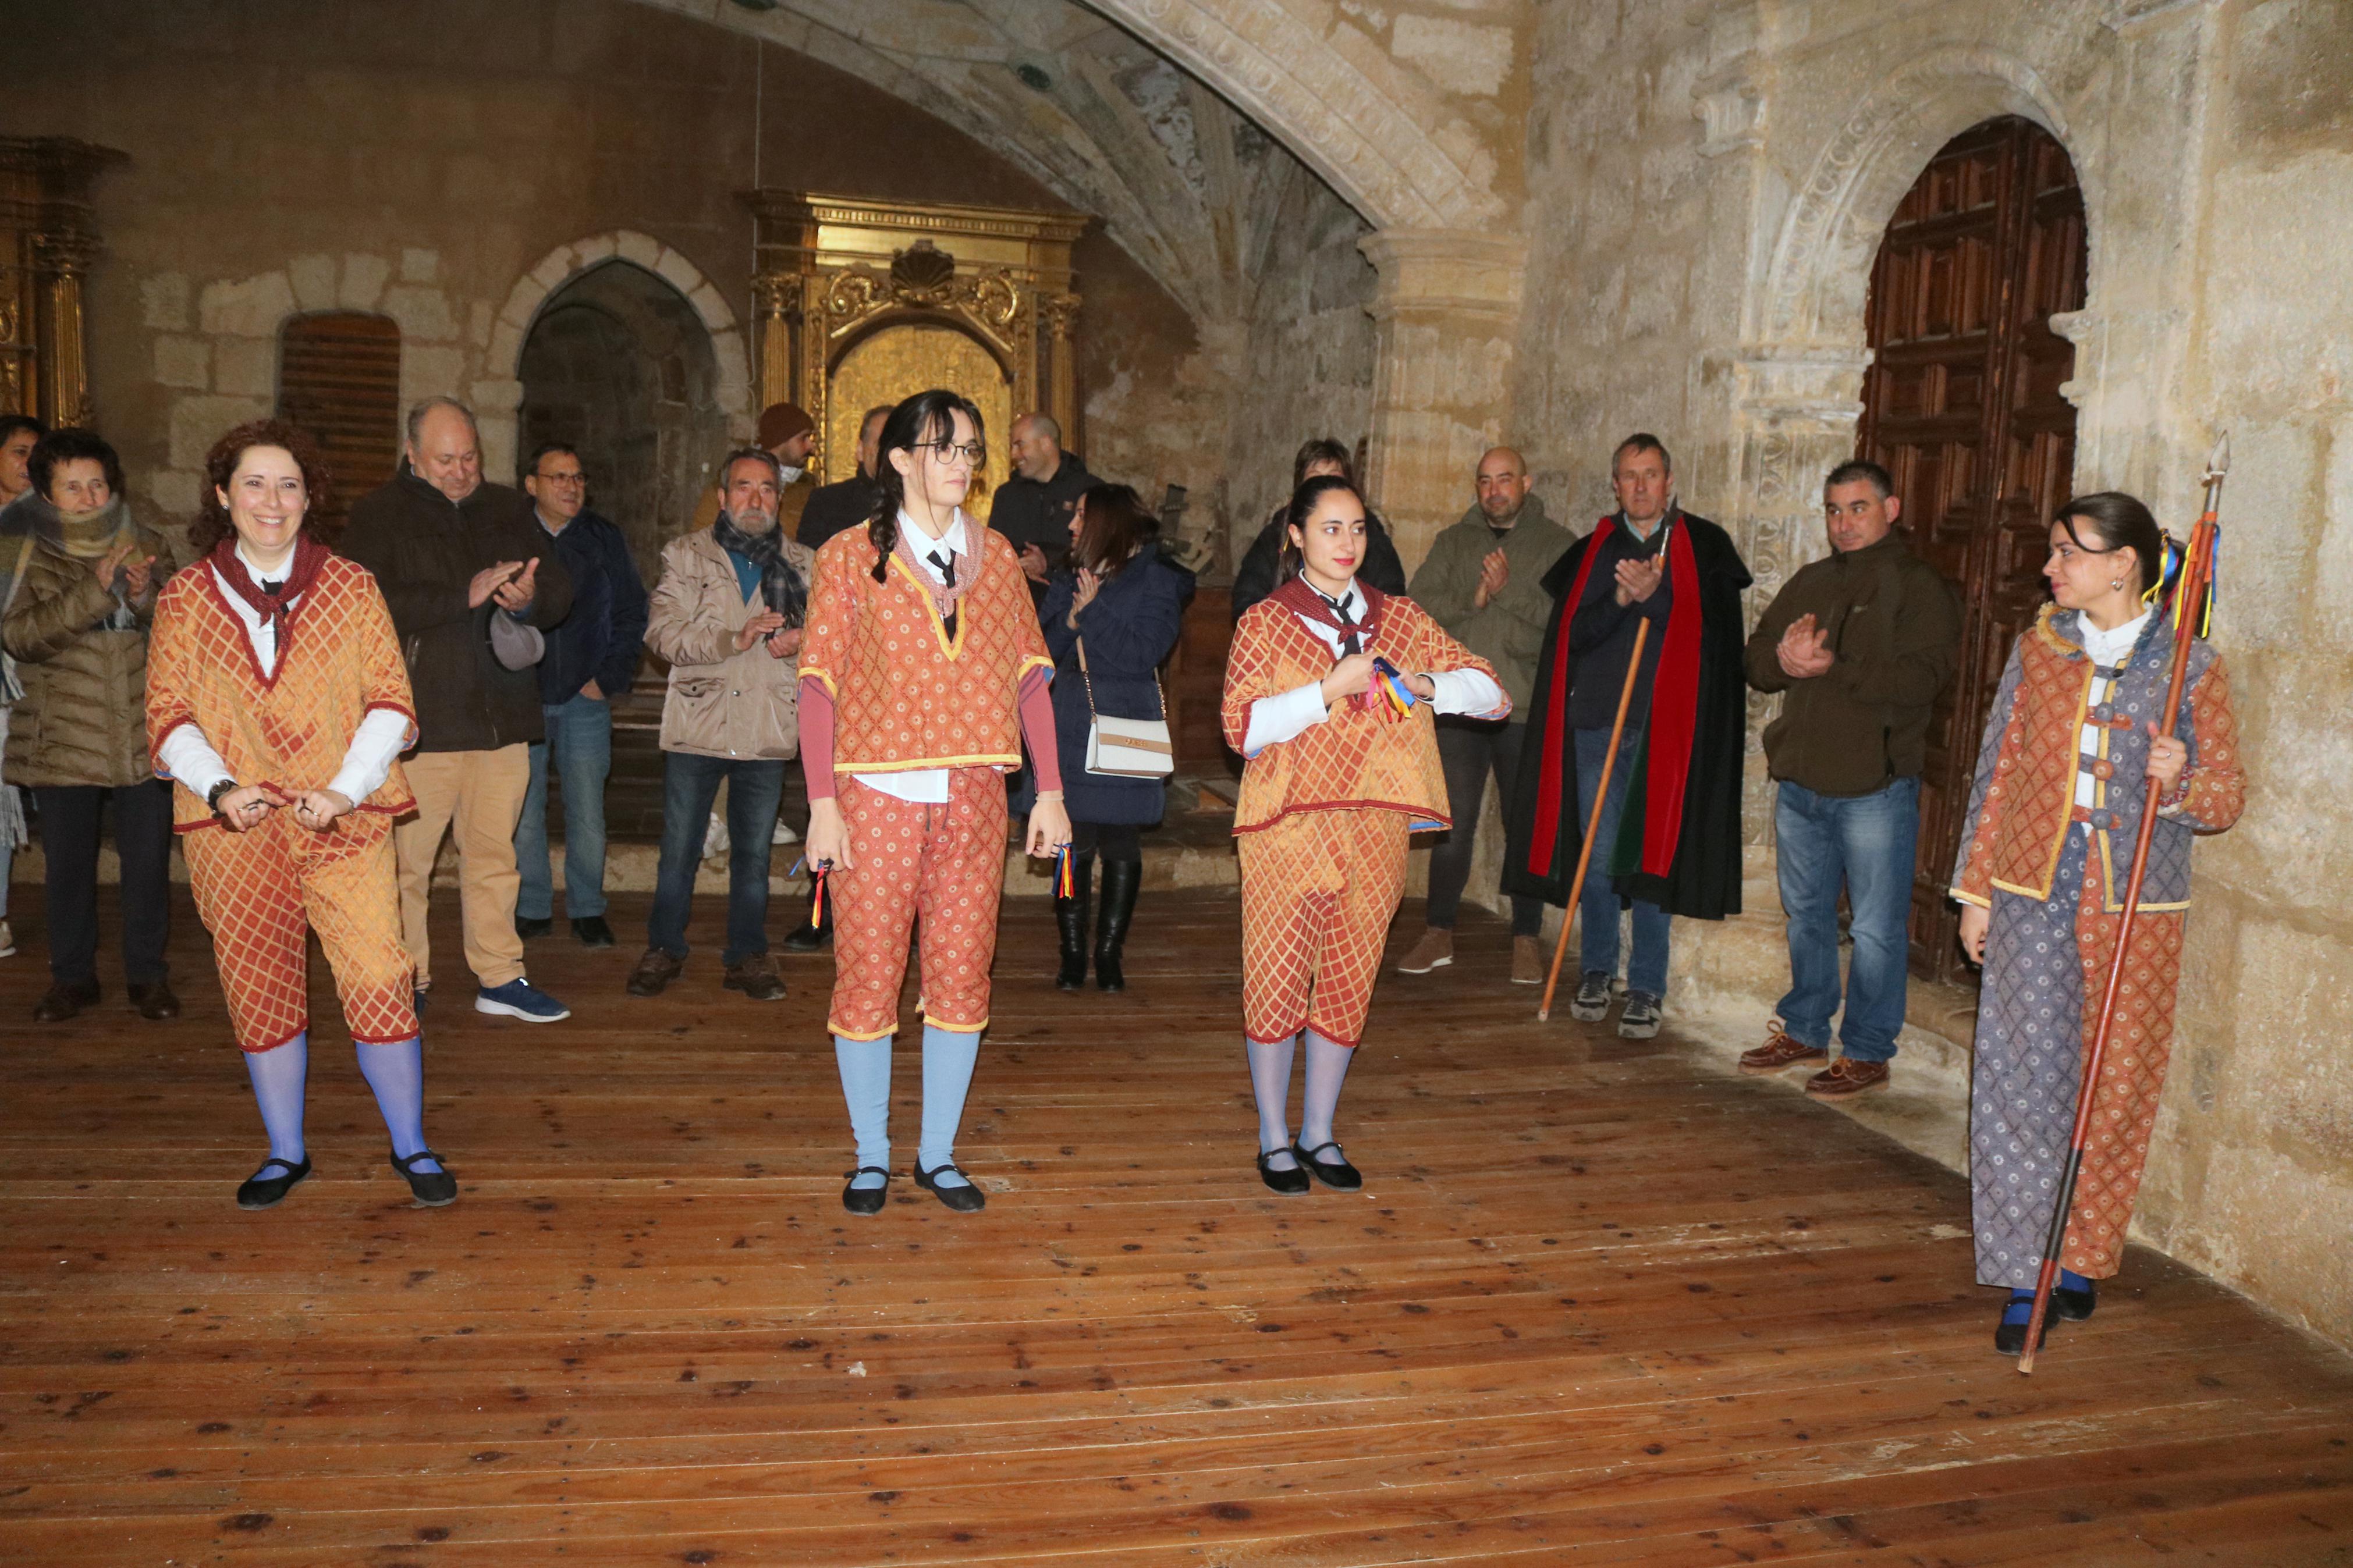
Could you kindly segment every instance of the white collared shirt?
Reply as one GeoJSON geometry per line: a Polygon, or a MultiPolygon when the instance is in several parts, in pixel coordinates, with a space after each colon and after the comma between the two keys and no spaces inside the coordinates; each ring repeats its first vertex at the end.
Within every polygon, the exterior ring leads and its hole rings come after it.
{"type": "MultiPolygon", "coordinates": [[[[935,553],[946,553],[957,568],[959,581],[968,581],[966,519],[959,507],[937,541],[931,541],[902,507],[898,515],[898,527],[905,535],[921,569],[935,582],[947,585],[946,575],[931,558],[935,553]]],[[[869,787],[913,804],[945,804],[949,798],[950,769],[924,769],[913,771],[851,775],[869,787]]]]}
{"type": "MultiPolygon", "coordinates": [[[[1320,680],[1309,682],[1289,691],[1257,700],[1252,705],[1243,747],[1244,757],[1254,757],[1267,746],[1292,740],[1330,716],[1320,680]]],[[[1432,683],[1434,694],[1429,701],[1436,713],[1496,717],[1508,712],[1510,703],[1498,684],[1482,671],[1468,669],[1423,672],[1432,683]]],[[[1335,661],[1343,656],[1344,634],[1323,621],[1302,615],[1296,618],[1331,649],[1335,661]]],[[[1327,603],[1345,605],[1352,620],[1362,621],[1365,598],[1359,584],[1353,578],[1339,600],[1325,599],[1327,603]]]]}
{"type": "MultiPolygon", "coordinates": [[[[383,785],[393,763],[408,740],[412,722],[405,713],[378,708],[364,714],[348,746],[336,776],[323,786],[359,805],[383,785]]],[[[164,737],[156,751],[164,776],[179,780],[202,799],[221,781],[234,779],[225,762],[194,721],[184,721],[164,737]]],[[[230,586],[217,567],[208,566],[220,588],[219,595],[242,624],[259,668],[267,676],[275,676],[280,656],[274,622],[252,606],[230,586]]],[[[257,584],[264,577],[240,542],[235,553],[257,584]]],[[[293,781],[275,781],[290,790],[306,787],[293,781]]],[[[290,554],[280,570],[291,571],[290,554]]],[[[290,610],[303,601],[300,595],[290,603],[290,610]]]]}

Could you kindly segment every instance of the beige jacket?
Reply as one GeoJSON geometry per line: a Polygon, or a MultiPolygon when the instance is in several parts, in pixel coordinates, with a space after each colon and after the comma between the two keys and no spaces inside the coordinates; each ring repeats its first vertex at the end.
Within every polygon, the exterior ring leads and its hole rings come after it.
{"type": "MultiPolygon", "coordinates": [[[[652,595],[646,644],[671,665],[659,743],[665,750],[724,758],[785,760],[797,755],[797,659],[773,657],[762,641],[737,652],[734,634],[765,605],[744,598],[733,563],[707,528],[672,540],[663,550],[660,579],[652,595]]],[[[783,546],[786,559],[806,582],[812,575],[813,552],[787,538],[783,546]]]]}

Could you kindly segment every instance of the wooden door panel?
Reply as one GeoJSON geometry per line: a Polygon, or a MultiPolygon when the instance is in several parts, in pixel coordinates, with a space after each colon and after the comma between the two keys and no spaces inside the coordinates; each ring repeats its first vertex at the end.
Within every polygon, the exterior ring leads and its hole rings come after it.
{"type": "Polygon", "coordinates": [[[2085,255],[2083,205],[2071,160],[2057,141],[2023,119],[2000,119],[1972,128],[1939,151],[1896,208],[1875,264],[1866,315],[1873,362],[1866,379],[1858,448],[1894,474],[1915,549],[1955,585],[1964,604],[1964,636],[1955,679],[1936,702],[1928,741],[1911,929],[1915,969],[1945,978],[1964,973],[1953,938],[1956,914],[1946,895],[1987,712],[2014,638],[2042,605],[2048,518],[2069,493],[2073,476],[2074,411],[2059,392],[2073,373],[2073,345],[2050,330],[2050,316],[2084,306],[2085,255]]]}

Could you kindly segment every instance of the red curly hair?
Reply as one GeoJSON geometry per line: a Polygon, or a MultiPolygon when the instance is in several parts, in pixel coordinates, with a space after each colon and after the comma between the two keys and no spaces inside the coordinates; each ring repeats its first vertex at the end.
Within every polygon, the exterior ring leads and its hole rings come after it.
{"type": "Polygon", "coordinates": [[[331,546],[336,526],[323,520],[322,513],[332,499],[332,477],[315,441],[304,429],[275,417],[249,422],[231,429],[213,446],[205,462],[206,480],[199,516],[188,531],[191,545],[199,557],[209,553],[222,540],[234,537],[235,528],[218,495],[227,489],[243,455],[255,447],[276,447],[288,451],[300,468],[308,500],[301,532],[331,546]]]}

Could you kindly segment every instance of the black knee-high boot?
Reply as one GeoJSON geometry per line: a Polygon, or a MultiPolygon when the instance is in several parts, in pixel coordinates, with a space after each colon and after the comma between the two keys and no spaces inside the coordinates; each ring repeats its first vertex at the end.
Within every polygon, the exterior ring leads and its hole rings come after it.
{"type": "Polygon", "coordinates": [[[1125,989],[1121,955],[1139,889],[1142,867],[1139,861],[1105,860],[1103,867],[1103,895],[1094,947],[1098,988],[1110,993],[1125,989]]]}
{"type": "Polygon", "coordinates": [[[1060,963],[1056,981],[1057,988],[1071,992],[1082,988],[1087,973],[1088,930],[1094,858],[1092,854],[1073,854],[1071,861],[1071,894],[1065,898],[1057,890],[1055,909],[1060,942],[1060,963]]]}

